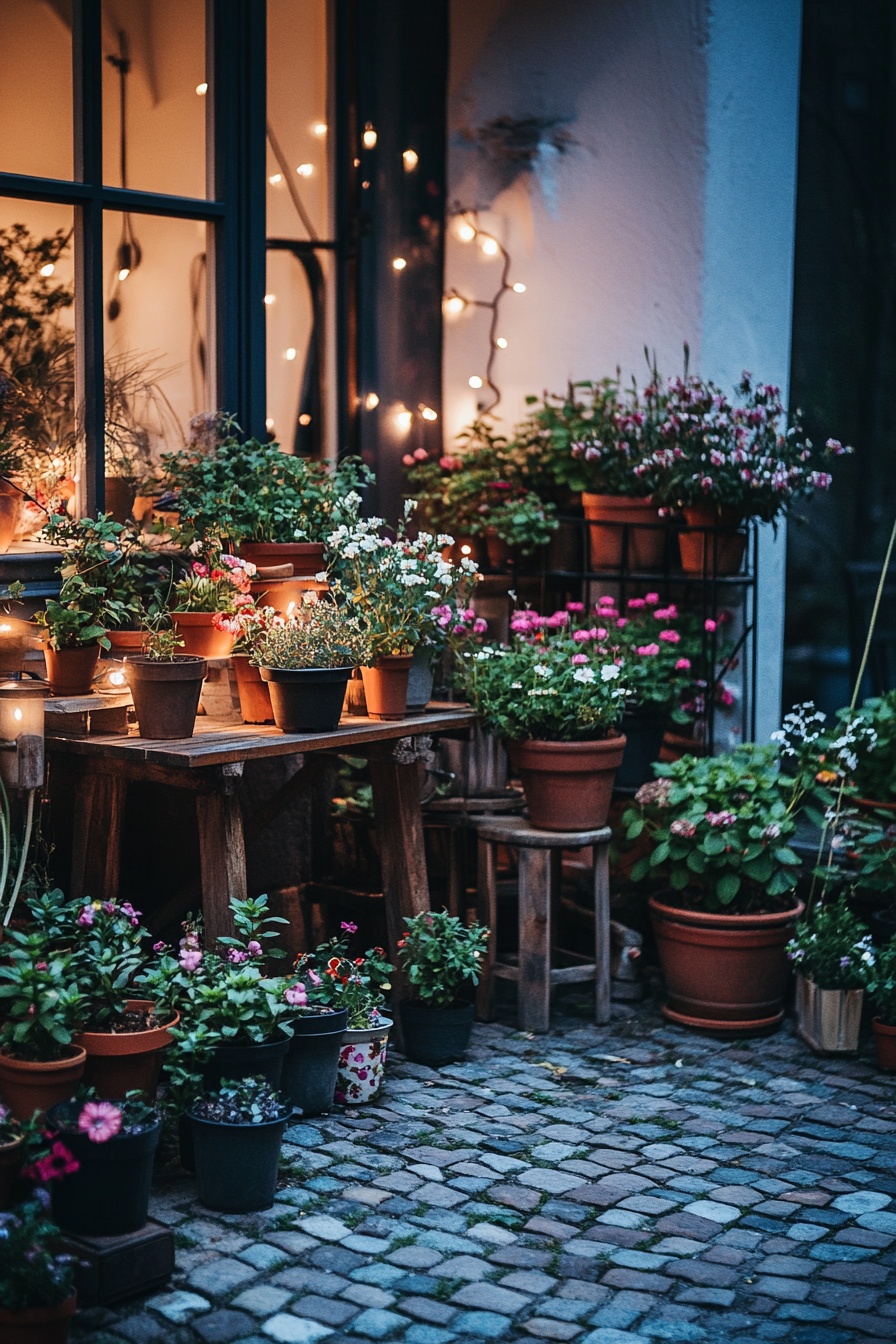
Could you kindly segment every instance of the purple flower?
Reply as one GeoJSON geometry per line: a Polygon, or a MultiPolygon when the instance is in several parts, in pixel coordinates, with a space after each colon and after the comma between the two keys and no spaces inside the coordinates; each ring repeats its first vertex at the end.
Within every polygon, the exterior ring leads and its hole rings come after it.
{"type": "Polygon", "coordinates": [[[181,951],[179,962],[181,969],[188,971],[194,971],[199,965],[202,959],[202,952],[197,950],[185,950],[181,951]]]}
{"type": "Polygon", "coordinates": [[[847,969],[850,965],[850,960],[849,956],[841,957],[839,964],[841,969],[847,969]]]}
{"type": "Polygon", "coordinates": [[[292,1006],[305,1006],[307,1003],[307,995],[303,984],[297,983],[285,990],[284,995],[286,1002],[292,1006]]]}
{"type": "Polygon", "coordinates": [[[231,948],[228,953],[228,961],[232,964],[236,965],[241,964],[248,960],[249,952],[235,948],[231,948]]]}
{"type": "Polygon", "coordinates": [[[247,945],[247,954],[253,956],[258,956],[262,954],[262,946],[255,940],[251,940],[247,945]]]}
{"type": "Polygon", "coordinates": [[[82,909],[78,917],[77,923],[83,927],[91,927],[94,922],[94,911],[91,905],[85,905],[82,909]]]}
{"type": "Polygon", "coordinates": [[[158,954],[162,953],[166,948],[166,944],[160,940],[153,944],[153,951],[158,954]]]}
{"type": "Polygon", "coordinates": [[[340,926],[343,931],[349,934],[353,934],[357,932],[358,925],[350,921],[343,921],[340,926]]]}

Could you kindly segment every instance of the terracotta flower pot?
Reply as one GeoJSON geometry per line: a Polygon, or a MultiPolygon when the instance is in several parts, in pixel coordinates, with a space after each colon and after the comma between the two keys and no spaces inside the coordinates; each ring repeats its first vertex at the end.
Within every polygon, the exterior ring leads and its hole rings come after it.
{"type": "Polygon", "coordinates": [[[682,568],[685,572],[712,575],[734,575],[740,572],[747,541],[740,514],[735,509],[709,504],[684,507],[683,511],[687,527],[694,530],[680,532],[678,537],[682,568]]]}
{"type": "Polygon", "coordinates": [[[406,715],[408,682],[412,660],[412,654],[402,655],[389,655],[377,658],[373,667],[362,667],[361,672],[365,691],[368,718],[389,721],[402,719],[406,715]]]}
{"type": "Polygon", "coordinates": [[[53,1307],[34,1307],[15,1312],[0,1307],[0,1338],[4,1344],[65,1344],[68,1339],[76,1305],[76,1295],[74,1291],[67,1300],[53,1307]]]}
{"type": "Polygon", "coordinates": [[[315,599],[329,590],[329,583],[310,577],[293,576],[289,577],[263,577],[250,582],[250,591],[258,606],[267,606],[284,615],[291,615],[307,601],[310,594],[315,599]]]}
{"type": "Polygon", "coordinates": [[[879,1069],[887,1071],[896,1071],[896,1025],[885,1024],[880,1017],[874,1017],[872,1024],[874,1033],[879,1069]]]}
{"type": "Polygon", "coordinates": [[[859,1032],[864,994],[862,989],[823,988],[803,975],[797,974],[795,1003],[797,1020],[797,1033],[815,1051],[822,1054],[853,1054],[858,1050],[859,1032]]]}
{"type": "Polygon", "coordinates": [[[125,659],[125,674],[133,697],[140,735],[145,738],[159,740],[174,740],[192,737],[203,681],[209,669],[205,658],[188,655],[176,655],[172,662],[156,661],[140,655],[131,655],[125,659]]]}
{"type": "Polygon", "coordinates": [[[55,650],[48,644],[44,650],[48,679],[53,696],[65,697],[83,696],[90,693],[100,654],[100,644],[90,644],[55,650]]]}
{"type": "Polygon", "coordinates": [[[530,821],[536,828],[557,832],[593,829],[604,826],[607,820],[616,772],[621,764],[626,740],[624,736],[618,735],[597,741],[565,742],[526,740],[516,744],[518,772],[525,792],[530,821]]]}
{"type": "Polygon", "coordinates": [[[106,633],[110,643],[110,647],[107,656],[120,658],[127,654],[138,654],[142,652],[144,634],[139,630],[110,630],[106,633]]]}
{"type": "Polygon", "coordinates": [[[649,498],[635,498],[586,492],[581,496],[585,515],[589,523],[590,551],[590,566],[592,570],[657,570],[662,568],[667,531],[649,498]]]}
{"type": "Polygon", "coordinates": [[[325,548],[323,543],[309,542],[294,542],[284,543],[243,541],[238,548],[238,553],[241,559],[249,561],[260,568],[292,564],[294,577],[312,577],[324,570],[324,560],[325,548]]]}
{"type": "Polygon", "coordinates": [[[268,686],[262,678],[260,669],[251,663],[247,654],[236,654],[231,658],[235,674],[242,721],[248,724],[272,724],[274,720],[270,694],[268,686]]]}
{"type": "Polygon", "coordinates": [[[804,906],[800,901],[784,912],[752,915],[720,914],[677,908],[651,896],[649,904],[668,996],[662,1012],[668,1019],[680,1025],[725,1032],[759,1032],[777,1028],[782,1022],[789,971],[785,948],[804,906]]]}
{"type": "Polygon", "coordinates": [[[16,1120],[30,1119],[36,1110],[42,1115],[51,1106],[72,1096],[84,1072],[86,1053],[82,1047],[72,1045],[62,1060],[39,1062],[17,1059],[0,1049],[0,1096],[16,1120]]]}
{"type": "MultiPolygon", "coordinates": [[[[174,1016],[162,1026],[131,1032],[107,1032],[87,1031],[77,1034],[73,1042],[84,1049],[87,1055],[83,1077],[85,1083],[95,1088],[100,1099],[120,1099],[132,1090],[139,1090],[149,1102],[156,1096],[164,1053],[171,1044],[170,1030],[180,1021],[180,1014],[175,1012],[174,1016]]],[[[151,1010],[155,1005],[149,1000],[130,1000],[125,1004],[128,1011],[151,1010]]]]}
{"type": "Polygon", "coordinates": [[[172,611],[171,616],[178,637],[183,640],[183,653],[204,658],[225,658],[230,656],[235,636],[227,631],[218,630],[214,624],[215,617],[220,613],[200,612],[182,612],[172,611]]]}

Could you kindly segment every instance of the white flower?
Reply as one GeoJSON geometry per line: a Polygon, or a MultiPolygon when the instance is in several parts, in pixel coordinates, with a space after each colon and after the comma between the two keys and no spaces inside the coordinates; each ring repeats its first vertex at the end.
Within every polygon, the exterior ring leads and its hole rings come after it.
{"type": "Polygon", "coordinates": [[[357,558],[360,553],[359,546],[355,543],[349,543],[344,548],[342,553],[345,558],[350,559],[357,558]]]}
{"type": "Polygon", "coordinates": [[[516,682],[511,683],[511,689],[522,689],[522,683],[516,682]]]}
{"type": "Polygon", "coordinates": [[[573,679],[580,683],[587,684],[595,681],[595,673],[593,668],[586,666],[578,666],[573,673],[573,679]]]}
{"type": "Polygon", "coordinates": [[[543,678],[547,678],[551,676],[551,672],[550,668],[542,664],[540,664],[535,666],[534,671],[534,675],[543,678]]]}
{"type": "Polygon", "coordinates": [[[328,578],[327,571],[321,571],[314,576],[316,582],[326,582],[328,578]]]}
{"type": "Polygon", "coordinates": [[[601,669],[601,680],[605,683],[615,680],[620,676],[620,668],[616,663],[604,665],[601,669]]]}

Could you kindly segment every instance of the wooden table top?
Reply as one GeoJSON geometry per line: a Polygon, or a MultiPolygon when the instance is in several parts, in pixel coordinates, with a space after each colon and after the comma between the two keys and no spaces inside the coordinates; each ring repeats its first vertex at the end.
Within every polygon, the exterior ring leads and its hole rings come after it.
{"type": "Polygon", "coordinates": [[[85,736],[54,735],[51,720],[47,720],[46,737],[48,752],[189,769],[281,755],[321,751],[352,752],[354,748],[371,743],[465,729],[476,722],[476,714],[467,707],[447,704],[433,704],[426,713],[406,717],[397,721],[382,722],[354,716],[343,716],[337,729],[324,733],[297,734],[285,733],[273,726],[224,724],[209,718],[197,717],[194,737],[169,741],[141,738],[134,733],[127,735],[98,734],[85,736]]]}

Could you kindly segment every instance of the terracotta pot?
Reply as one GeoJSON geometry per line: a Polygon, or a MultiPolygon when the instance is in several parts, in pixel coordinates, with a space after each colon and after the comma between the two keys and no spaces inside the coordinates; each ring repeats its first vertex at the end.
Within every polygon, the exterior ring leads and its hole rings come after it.
{"type": "Polygon", "coordinates": [[[896,1025],[885,1024],[880,1017],[874,1017],[872,1024],[874,1032],[878,1063],[879,1069],[887,1071],[896,1071],[896,1025]]]}
{"type": "Polygon", "coordinates": [[[125,477],[105,476],[105,512],[110,513],[114,521],[124,525],[134,514],[137,486],[136,480],[131,477],[125,477]]]}
{"type": "Polygon", "coordinates": [[[488,568],[504,572],[509,566],[511,559],[511,549],[508,543],[501,538],[491,529],[487,529],[484,536],[488,568]]]}
{"type": "Polygon", "coordinates": [[[203,681],[208,671],[208,664],[204,658],[188,655],[176,655],[172,661],[155,661],[141,655],[131,655],[125,659],[125,674],[133,697],[140,735],[145,738],[159,740],[177,740],[192,737],[203,681]]]}
{"type": "Polygon", "coordinates": [[[262,678],[260,669],[252,664],[247,654],[238,654],[231,657],[235,674],[242,721],[248,724],[273,724],[274,718],[268,686],[262,678]]]}
{"type": "Polygon", "coordinates": [[[23,671],[26,651],[42,647],[40,628],[30,622],[0,614],[0,675],[7,676],[11,673],[23,671]]]}
{"type": "Polygon", "coordinates": [[[284,615],[291,615],[303,606],[310,594],[315,599],[322,593],[329,591],[329,583],[308,577],[293,576],[261,578],[250,582],[250,591],[258,606],[267,606],[284,615]]]}
{"type": "Polygon", "coordinates": [[[673,907],[651,896],[649,904],[668,996],[662,1012],[668,1019],[680,1025],[725,1032],[759,1032],[777,1028],[782,1021],[789,971],[785,948],[804,905],[799,901],[788,911],[755,915],[715,914],[673,907]]]}
{"type": "Polygon", "coordinates": [[[278,543],[272,542],[241,542],[238,548],[239,557],[251,562],[258,567],[278,566],[288,563],[293,566],[293,576],[298,577],[313,577],[325,569],[324,560],[325,548],[323,543],[305,542],[278,543]]]}
{"type": "Polygon", "coordinates": [[[22,511],[22,495],[11,487],[7,487],[6,491],[0,492],[0,552],[8,551],[14,539],[20,523],[22,511]]]}
{"type": "Polygon", "coordinates": [[[798,1035],[817,1052],[823,1054],[853,1054],[857,1052],[864,992],[860,989],[823,988],[802,975],[797,974],[795,1003],[798,1035]]]}
{"type": "Polygon", "coordinates": [[[8,1210],[15,1201],[15,1193],[21,1169],[25,1156],[25,1146],[23,1138],[19,1138],[11,1142],[0,1145],[0,1211],[8,1210]]]}
{"type": "Polygon", "coordinates": [[[200,612],[180,612],[174,611],[170,613],[178,637],[183,640],[183,653],[204,658],[225,658],[230,656],[235,636],[226,631],[217,630],[213,622],[218,613],[200,612]]]}
{"type": "Polygon", "coordinates": [[[598,741],[566,742],[528,740],[517,743],[519,774],[524,787],[531,824],[540,829],[557,832],[593,829],[604,826],[607,820],[616,773],[622,761],[626,738],[618,735],[598,741]]]}
{"type": "Polygon", "coordinates": [[[728,507],[704,504],[685,507],[683,511],[687,527],[696,530],[680,532],[678,537],[682,568],[685,572],[709,575],[735,575],[740,571],[746,547],[746,533],[742,528],[742,520],[738,511],[728,507]]]}
{"type": "Polygon", "coordinates": [[[119,658],[128,653],[134,654],[142,652],[144,635],[143,631],[123,630],[110,630],[106,632],[110,643],[110,648],[106,656],[119,658]]]}
{"type": "MultiPolygon", "coordinates": [[[[139,1090],[149,1102],[156,1096],[164,1053],[171,1044],[170,1030],[181,1020],[178,1012],[165,1025],[138,1032],[82,1032],[75,1036],[73,1043],[85,1049],[87,1057],[83,1075],[84,1083],[94,1087],[100,1099],[120,1099],[132,1090],[139,1090]]],[[[125,1007],[130,1011],[154,1008],[151,1000],[128,1000],[125,1007]]]]}
{"type": "Polygon", "coordinates": [[[86,1053],[82,1047],[72,1045],[63,1059],[49,1062],[38,1062],[17,1059],[0,1049],[0,1096],[16,1120],[30,1119],[36,1110],[42,1115],[51,1106],[72,1096],[84,1072],[86,1053]]]}
{"type": "Polygon", "coordinates": [[[52,1307],[33,1307],[15,1313],[0,1306],[0,1338],[4,1344],[65,1344],[69,1337],[70,1329],[76,1306],[76,1295],[74,1291],[66,1301],[52,1307]]]}
{"type": "Polygon", "coordinates": [[[647,498],[634,498],[585,492],[581,497],[585,515],[589,523],[590,549],[590,568],[595,571],[608,570],[657,570],[662,568],[667,531],[656,509],[647,498]]]}
{"type": "Polygon", "coordinates": [[[402,655],[389,655],[377,658],[373,667],[361,667],[369,719],[393,721],[402,719],[406,714],[408,682],[412,658],[412,654],[402,655]]]}
{"type": "Polygon", "coordinates": [[[96,672],[100,651],[98,643],[54,650],[49,644],[44,649],[48,678],[52,695],[62,697],[84,696],[91,693],[93,678],[96,672]]]}

